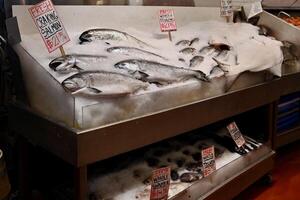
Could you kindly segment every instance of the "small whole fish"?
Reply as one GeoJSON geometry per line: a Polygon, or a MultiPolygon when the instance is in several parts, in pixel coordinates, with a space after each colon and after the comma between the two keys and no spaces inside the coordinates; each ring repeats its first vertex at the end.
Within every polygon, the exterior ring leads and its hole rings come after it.
{"type": "Polygon", "coordinates": [[[194,182],[202,178],[202,175],[195,173],[185,173],[180,176],[180,181],[185,183],[189,183],[194,182]]]}
{"type": "Polygon", "coordinates": [[[191,46],[199,42],[201,40],[199,38],[195,38],[191,40],[189,46],[191,46]]]}
{"type": "Polygon", "coordinates": [[[57,58],[56,58],[49,63],[49,67],[53,70],[57,72],[62,74],[66,74],[72,72],[77,72],[83,70],[84,70],[84,65],[89,64],[102,62],[108,58],[106,56],[90,55],[81,55],[73,54],[71,55],[62,56],[57,58]]]}
{"type": "Polygon", "coordinates": [[[187,47],[189,48],[185,48],[179,51],[181,53],[186,55],[193,54],[196,52],[196,49],[191,47],[187,47]]]}
{"type": "Polygon", "coordinates": [[[135,37],[130,35],[125,32],[120,31],[112,29],[104,28],[98,28],[96,29],[91,29],[86,31],[81,34],[79,38],[80,42],[80,44],[87,42],[92,42],[97,40],[101,40],[108,41],[106,40],[121,41],[131,41],[135,42],[140,45],[147,46],[151,46],[146,43],[140,40],[135,37]]]}
{"type": "Polygon", "coordinates": [[[135,79],[129,76],[117,73],[112,72],[100,71],[85,71],[76,74],[68,78],[61,83],[65,89],[73,94],[82,94],[90,96],[105,97],[112,97],[125,96],[136,92],[139,90],[144,89],[149,85],[141,81],[135,79]]]}
{"type": "Polygon", "coordinates": [[[193,67],[194,67],[200,64],[204,61],[204,57],[202,56],[194,56],[190,61],[190,65],[188,66],[193,67]]]}
{"type": "Polygon", "coordinates": [[[179,46],[189,46],[190,45],[190,41],[188,40],[181,40],[179,41],[174,45],[179,46]]]}
{"type": "Polygon", "coordinates": [[[152,56],[158,57],[162,59],[167,60],[167,59],[157,54],[147,51],[133,47],[117,46],[116,47],[112,47],[107,49],[107,52],[112,53],[116,53],[123,54],[128,56],[133,55],[152,56]]]}
{"type": "Polygon", "coordinates": [[[152,61],[133,59],[122,61],[114,65],[117,68],[126,70],[130,74],[137,79],[145,81],[152,83],[156,83],[160,85],[170,84],[170,83],[183,81],[191,78],[195,78],[204,81],[209,81],[204,73],[200,71],[196,71],[172,66],[159,63],[152,61]]]}

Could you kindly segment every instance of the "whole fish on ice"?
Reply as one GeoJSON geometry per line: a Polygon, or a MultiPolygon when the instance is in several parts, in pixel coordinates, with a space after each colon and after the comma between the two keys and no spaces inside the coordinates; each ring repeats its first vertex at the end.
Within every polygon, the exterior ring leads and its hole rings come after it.
{"type": "Polygon", "coordinates": [[[122,61],[114,65],[116,68],[123,69],[139,80],[147,81],[151,83],[157,83],[161,85],[169,84],[174,82],[178,82],[193,78],[195,78],[204,81],[209,81],[204,73],[200,71],[195,71],[188,69],[176,67],[151,61],[134,59],[130,59],[128,60],[122,61]]]}
{"type": "Polygon", "coordinates": [[[144,56],[152,56],[166,60],[168,60],[167,59],[159,55],[148,51],[133,47],[117,46],[116,47],[112,47],[107,49],[108,52],[111,53],[116,53],[123,54],[129,56],[139,55],[144,56]]]}
{"type": "Polygon", "coordinates": [[[77,72],[85,69],[87,65],[96,64],[98,64],[108,59],[107,58],[106,56],[90,55],[86,55],[80,54],[82,55],[77,54],[74,54],[70,55],[63,56],[56,58],[49,63],[49,67],[53,70],[61,74],[67,74],[73,72],[77,72]]]}
{"type": "Polygon", "coordinates": [[[65,89],[73,94],[82,94],[90,96],[107,97],[115,97],[128,95],[136,92],[139,90],[147,88],[148,84],[144,82],[135,79],[131,77],[126,75],[113,72],[99,71],[85,71],[76,74],[68,78],[61,83],[65,89]]]}
{"type": "Polygon", "coordinates": [[[98,28],[96,29],[91,29],[86,31],[81,34],[79,38],[80,42],[80,44],[87,42],[91,42],[99,40],[107,41],[111,40],[116,41],[127,41],[134,42],[141,46],[151,46],[146,43],[140,40],[133,36],[132,36],[125,32],[119,31],[114,29],[102,28],[98,28]]]}

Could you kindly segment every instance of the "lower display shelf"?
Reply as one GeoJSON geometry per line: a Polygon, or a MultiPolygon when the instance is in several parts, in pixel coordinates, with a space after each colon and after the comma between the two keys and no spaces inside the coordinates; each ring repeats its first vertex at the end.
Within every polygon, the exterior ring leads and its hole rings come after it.
{"type": "MultiPolygon", "coordinates": [[[[274,153],[270,148],[265,145],[260,144],[258,148],[242,155],[230,151],[211,139],[206,139],[200,141],[195,138],[188,141],[188,146],[185,140],[185,146],[180,146],[175,140],[167,143],[168,148],[158,148],[155,147],[145,152],[141,159],[137,161],[132,161],[131,155],[124,160],[128,163],[126,167],[112,167],[112,170],[107,170],[107,167],[103,167],[97,170],[99,174],[93,174],[90,179],[89,183],[90,197],[97,200],[103,199],[126,200],[132,199],[141,200],[149,199],[151,187],[151,174],[153,169],[167,166],[171,166],[171,180],[169,194],[169,199],[175,200],[188,199],[199,199],[211,198],[209,196],[219,194],[212,192],[218,190],[236,179],[241,177],[240,175],[251,169],[255,172],[249,175],[251,177],[244,177],[246,181],[252,179],[251,183],[240,185],[233,191],[240,192],[245,188],[253,182],[253,178],[257,179],[266,174],[272,169],[273,163],[272,157],[274,153]],[[204,178],[202,173],[201,154],[199,156],[199,149],[212,145],[215,147],[216,155],[216,166],[217,170],[212,174],[204,178]],[[256,169],[256,166],[266,161],[269,161],[261,167],[256,169]],[[192,145],[189,142],[194,141],[192,145]],[[187,178],[183,175],[189,175],[187,178]]],[[[229,199],[238,194],[227,193],[229,199]]],[[[223,195],[221,199],[225,199],[223,195]]],[[[117,163],[122,166],[122,163],[117,163]]]]}
{"type": "Polygon", "coordinates": [[[296,141],[299,140],[300,140],[300,125],[296,127],[279,134],[276,137],[275,135],[275,139],[274,144],[275,148],[279,148],[280,147],[296,141]]]}

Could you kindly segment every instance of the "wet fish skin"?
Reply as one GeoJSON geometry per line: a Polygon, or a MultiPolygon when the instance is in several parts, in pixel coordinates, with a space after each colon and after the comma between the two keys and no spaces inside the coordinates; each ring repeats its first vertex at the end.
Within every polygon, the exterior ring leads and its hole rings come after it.
{"type": "Polygon", "coordinates": [[[71,55],[68,55],[64,56],[56,58],[49,63],[49,67],[53,70],[60,73],[68,73],[74,71],[82,70],[81,68],[76,65],[76,57],[71,55]]]}
{"type": "Polygon", "coordinates": [[[188,40],[182,40],[178,41],[175,45],[178,46],[190,46],[190,41],[188,40]]]}
{"type": "Polygon", "coordinates": [[[107,52],[112,53],[118,53],[123,54],[128,56],[132,54],[138,54],[148,56],[150,56],[148,55],[158,57],[162,59],[167,60],[165,57],[159,55],[148,51],[133,47],[117,46],[113,47],[109,48],[108,47],[107,52]]]}
{"type": "Polygon", "coordinates": [[[185,48],[179,51],[180,53],[188,55],[190,54],[194,54],[196,51],[196,49],[191,47],[186,47],[188,48],[185,48]]]}
{"type": "Polygon", "coordinates": [[[199,38],[195,38],[191,40],[189,46],[193,46],[192,45],[199,42],[201,40],[199,38]]]}
{"type": "Polygon", "coordinates": [[[112,40],[117,41],[132,40],[136,42],[141,45],[147,46],[151,46],[146,43],[140,40],[135,37],[130,35],[125,32],[119,31],[114,29],[103,28],[99,28],[95,29],[92,29],[85,31],[79,36],[80,44],[82,44],[86,42],[91,42],[97,40],[112,40]]]}
{"type": "Polygon", "coordinates": [[[69,55],[63,56],[56,58],[49,63],[49,67],[53,70],[57,72],[62,74],[66,74],[72,72],[77,72],[83,70],[82,65],[83,63],[87,62],[87,64],[92,63],[97,63],[108,58],[106,56],[96,55],[95,55],[73,54],[69,55]]]}
{"type": "Polygon", "coordinates": [[[204,57],[202,56],[194,56],[190,61],[190,65],[188,66],[193,67],[194,67],[198,65],[199,64],[200,64],[204,61],[204,57]]]}
{"type": "Polygon", "coordinates": [[[180,176],[180,181],[182,182],[189,183],[194,182],[200,179],[201,178],[199,174],[195,173],[185,173],[180,176]]]}
{"type": "Polygon", "coordinates": [[[80,72],[64,80],[62,84],[65,89],[73,94],[82,93],[91,96],[99,96],[106,97],[123,96],[131,94],[141,89],[145,89],[148,85],[145,83],[126,75],[113,72],[99,71],[83,71],[85,72],[80,72]]]}
{"type": "Polygon", "coordinates": [[[163,64],[152,61],[144,60],[132,59],[122,61],[114,65],[116,68],[126,70],[130,74],[136,78],[140,80],[146,81],[152,83],[156,83],[162,85],[170,84],[170,83],[182,81],[192,78],[195,78],[204,81],[208,82],[209,80],[203,72],[186,69],[163,64]]]}

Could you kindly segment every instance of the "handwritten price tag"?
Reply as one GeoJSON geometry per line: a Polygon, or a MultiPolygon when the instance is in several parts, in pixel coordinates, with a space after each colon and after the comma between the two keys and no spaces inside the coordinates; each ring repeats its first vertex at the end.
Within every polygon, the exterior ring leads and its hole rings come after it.
{"type": "Polygon", "coordinates": [[[176,21],[175,20],[174,11],[169,9],[164,9],[159,11],[159,16],[160,28],[162,32],[172,31],[176,31],[177,29],[176,21]]]}
{"type": "Polygon", "coordinates": [[[243,146],[245,144],[245,140],[243,136],[237,126],[235,122],[233,122],[227,126],[227,128],[231,136],[235,142],[236,144],[239,148],[243,146]]]}
{"type": "Polygon", "coordinates": [[[231,16],[233,15],[232,0],[221,0],[220,14],[222,17],[231,16]]]}
{"type": "Polygon", "coordinates": [[[49,52],[50,53],[54,51],[66,43],[70,41],[69,37],[64,27],[62,22],[58,16],[56,11],[51,0],[45,0],[40,3],[33,6],[29,8],[29,11],[34,21],[34,22],[38,29],[49,52]]]}
{"type": "Polygon", "coordinates": [[[213,173],[216,169],[215,155],[214,146],[210,147],[209,147],[201,151],[202,156],[203,172],[204,177],[206,177],[213,173]]]}
{"type": "Polygon", "coordinates": [[[153,171],[152,176],[152,182],[151,187],[150,200],[166,200],[168,199],[168,195],[170,182],[170,174],[171,170],[170,167],[164,167],[166,168],[161,168],[153,171]]]}

